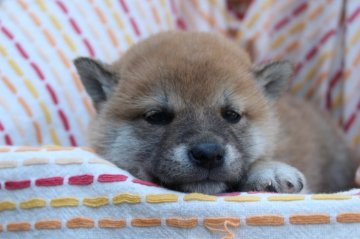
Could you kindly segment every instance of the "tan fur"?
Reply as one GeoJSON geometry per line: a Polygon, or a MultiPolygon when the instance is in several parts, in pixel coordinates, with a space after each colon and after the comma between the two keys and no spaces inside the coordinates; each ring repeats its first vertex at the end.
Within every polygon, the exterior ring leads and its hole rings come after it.
{"type": "MultiPolygon", "coordinates": [[[[151,180],[151,176],[139,167],[129,166],[129,162],[116,161],[109,147],[115,147],[116,135],[110,136],[117,127],[123,127],[121,131],[124,135],[132,134],[133,127],[145,127],[145,123],[141,123],[140,119],[146,110],[165,104],[170,105],[176,114],[185,115],[189,110],[194,109],[194,113],[187,123],[177,123],[185,131],[189,125],[197,125],[199,132],[211,131],[212,121],[208,121],[208,112],[210,108],[215,115],[229,98],[235,108],[244,115],[244,123],[249,125],[261,142],[257,145],[247,142],[257,152],[252,152],[256,157],[251,163],[256,160],[275,160],[287,163],[299,169],[306,177],[309,190],[315,192],[326,192],[346,189],[352,186],[354,168],[350,152],[341,133],[329,119],[323,116],[310,105],[289,95],[285,95],[275,102],[264,95],[252,74],[253,66],[246,52],[233,43],[219,36],[206,33],[187,33],[168,32],[159,34],[144,41],[132,48],[119,60],[106,68],[116,75],[118,82],[109,100],[104,103],[93,122],[90,132],[90,143],[100,154],[143,179],[151,180]]],[[[129,144],[139,144],[135,138],[129,144]]],[[[166,133],[161,128],[159,134],[166,133]]],[[[123,149],[123,153],[130,152],[123,149]]]]}

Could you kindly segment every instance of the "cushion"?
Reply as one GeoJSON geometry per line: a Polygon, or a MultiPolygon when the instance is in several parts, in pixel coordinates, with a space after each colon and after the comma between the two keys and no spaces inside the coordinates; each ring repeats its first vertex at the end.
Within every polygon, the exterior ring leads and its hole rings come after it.
{"type": "Polygon", "coordinates": [[[207,195],[195,193],[186,194],[165,189],[155,184],[137,179],[94,154],[88,148],[75,148],[43,147],[39,148],[21,147],[0,147],[0,238],[74,238],[111,238],[191,238],[284,238],[322,238],[325,234],[327,238],[352,238],[360,232],[360,207],[359,200],[360,190],[354,190],[337,194],[292,195],[261,193],[235,193],[219,195],[207,195]]]}

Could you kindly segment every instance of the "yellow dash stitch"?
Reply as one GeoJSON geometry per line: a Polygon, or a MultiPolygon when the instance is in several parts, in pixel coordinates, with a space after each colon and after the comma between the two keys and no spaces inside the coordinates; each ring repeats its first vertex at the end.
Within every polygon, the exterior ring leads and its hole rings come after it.
{"type": "Polygon", "coordinates": [[[216,198],[218,197],[209,195],[197,193],[191,193],[186,195],[185,195],[183,199],[185,201],[215,201],[218,199],[216,198]]]}
{"type": "Polygon", "coordinates": [[[109,201],[108,197],[102,196],[103,197],[88,198],[84,198],[83,203],[85,206],[92,207],[100,207],[108,204],[109,202],[109,201]]]}
{"type": "Polygon", "coordinates": [[[0,226],[0,233],[3,232],[3,227],[1,223],[0,226]]]}
{"type": "Polygon", "coordinates": [[[98,222],[99,227],[102,228],[121,228],[126,226],[126,221],[122,219],[113,219],[103,218],[105,219],[100,219],[98,222]]]}
{"type": "Polygon", "coordinates": [[[0,168],[15,168],[17,165],[16,161],[12,160],[2,160],[4,161],[0,161],[0,168]]]}
{"type": "Polygon", "coordinates": [[[198,219],[196,218],[167,218],[166,221],[166,225],[168,226],[180,228],[193,228],[197,226],[198,224],[198,219]]]}
{"type": "Polygon", "coordinates": [[[224,196],[224,201],[231,202],[253,202],[260,201],[261,199],[261,197],[257,196],[226,196],[225,198],[224,196]]]}
{"type": "Polygon", "coordinates": [[[115,196],[114,196],[112,200],[113,204],[128,203],[140,203],[141,201],[141,197],[138,195],[127,193],[122,193],[124,194],[119,194],[115,196]]]}
{"type": "Polygon", "coordinates": [[[175,194],[150,194],[146,196],[146,202],[151,203],[156,203],[173,202],[177,202],[178,200],[178,196],[175,194]]]}
{"type": "Polygon", "coordinates": [[[55,163],[58,164],[62,165],[73,164],[82,164],[83,162],[84,161],[80,158],[57,158],[59,159],[55,159],[55,163]]]}
{"type": "Polygon", "coordinates": [[[354,213],[348,212],[350,213],[339,213],[336,217],[336,221],[340,223],[359,223],[360,221],[360,213],[354,213]]]}
{"type": "Polygon", "coordinates": [[[43,199],[39,198],[35,198],[33,199],[21,202],[20,204],[20,208],[25,209],[39,208],[47,206],[46,205],[46,201],[43,199]]]}
{"type": "Polygon", "coordinates": [[[0,211],[9,210],[15,210],[16,208],[16,203],[15,203],[11,201],[0,201],[0,211]]]}
{"type": "Polygon", "coordinates": [[[330,216],[326,214],[303,214],[305,215],[300,214],[298,215],[293,215],[289,217],[289,220],[290,224],[304,225],[305,224],[329,224],[330,222],[330,216]]]}
{"type": "Polygon", "coordinates": [[[35,228],[39,230],[46,229],[60,229],[61,227],[61,222],[62,221],[54,219],[56,220],[40,220],[35,223],[35,228]]]}
{"type": "Polygon", "coordinates": [[[256,226],[280,226],[285,224],[285,220],[284,217],[276,215],[253,215],[255,216],[250,216],[246,217],[246,223],[247,225],[256,226]]]}
{"type": "Polygon", "coordinates": [[[23,165],[26,166],[34,165],[47,164],[49,163],[49,159],[45,158],[28,158],[30,159],[26,159],[23,161],[23,165]]]}
{"type": "Polygon", "coordinates": [[[63,197],[65,198],[60,198],[52,199],[50,203],[51,206],[54,207],[59,207],[74,206],[78,206],[79,204],[79,200],[77,198],[73,197],[63,197]]]}
{"type": "Polygon", "coordinates": [[[7,231],[13,231],[11,232],[22,231],[29,231],[31,228],[31,224],[28,222],[17,222],[15,223],[16,222],[7,224],[7,231]]]}
{"type": "Polygon", "coordinates": [[[333,194],[315,194],[310,197],[314,200],[347,200],[352,198],[352,196],[350,195],[333,194]]]}
{"type": "Polygon", "coordinates": [[[66,226],[69,228],[92,228],[96,225],[95,224],[93,220],[94,219],[88,218],[80,217],[76,217],[67,221],[66,226]]]}
{"type": "Polygon", "coordinates": [[[284,195],[282,196],[270,196],[266,199],[269,201],[295,201],[304,200],[305,198],[305,196],[303,195],[284,195]]]}
{"type": "Polygon", "coordinates": [[[131,220],[131,225],[135,227],[151,227],[160,226],[161,224],[161,218],[135,218],[131,220]]]}

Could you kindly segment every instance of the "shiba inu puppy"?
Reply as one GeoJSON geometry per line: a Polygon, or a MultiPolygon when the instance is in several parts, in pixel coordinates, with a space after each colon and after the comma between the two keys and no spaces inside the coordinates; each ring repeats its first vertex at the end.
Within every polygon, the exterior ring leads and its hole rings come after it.
{"type": "Polygon", "coordinates": [[[89,58],[78,58],[74,62],[83,83],[95,106],[97,113],[90,127],[90,145],[95,148],[98,154],[141,179],[151,181],[172,189],[187,192],[198,192],[212,194],[242,190],[269,191],[287,193],[299,192],[305,189],[312,192],[330,192],[351,188],[354,176],[355,165],[341,133],[328,118],[324,117],[310,105],[285,93],[289,79],[292,75],[292,65],[286,61],[274,62],[254,67],[246,52],[230,41],[220,36],[208,33],[165,32],[153,36],[139,43],[126,52],[119,60],[111,64],[105,64],[89,58]]]}

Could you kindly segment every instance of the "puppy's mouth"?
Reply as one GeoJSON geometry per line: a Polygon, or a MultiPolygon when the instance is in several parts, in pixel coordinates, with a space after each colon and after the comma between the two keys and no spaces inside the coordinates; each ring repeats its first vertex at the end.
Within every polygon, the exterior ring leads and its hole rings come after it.
{"type": "Polygon", "coordinates": [[[224,181],[219,175],[211,173],[211,170],[207,170],[209,171],[200,173],[195,176],[190,175],[183,180],[176,180],[172,181],[168,180],[162,180],[158,177],[153,177],[153,181],[159,185],[166,188],[177,191],[190,193],[193,192],[208,194],[217,194],[226,192],[232,188],[231,184],[224,181]]]}

